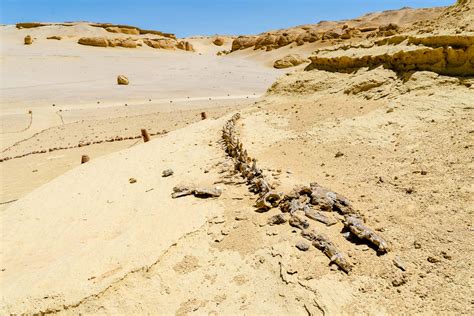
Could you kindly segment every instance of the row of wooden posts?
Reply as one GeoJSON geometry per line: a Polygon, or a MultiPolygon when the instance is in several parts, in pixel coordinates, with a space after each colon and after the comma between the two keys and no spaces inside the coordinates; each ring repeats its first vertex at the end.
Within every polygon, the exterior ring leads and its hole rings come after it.
{"type": "MultiPolygon", "coordinates": [[[[141,133],[143,140],[145,143],[149,141],[150,141],[150,137],[148,131],[145,129],[141,129],[141,133]]],[[[82,155],[81,160],[81,164],[83,164],[89,161],[90,159],[91,158],[87,155],[82,155]]],[[[206,112],[201,112],[201,119],[203,120],[207,119],[207,115],[206,112]]]]}

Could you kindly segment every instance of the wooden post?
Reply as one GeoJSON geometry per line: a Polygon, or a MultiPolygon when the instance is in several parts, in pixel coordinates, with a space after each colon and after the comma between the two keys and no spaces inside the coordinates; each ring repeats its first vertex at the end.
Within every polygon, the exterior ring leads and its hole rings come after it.
{"type": "Polygon", "coordinates": [[[203,120],[207,119],[207,115],[206,112],[201,112],[201,119],[203,120]]]}
{"type": "Polygon", "coordinates": [[[141,129],[141,134],[143,138],[144,142],[148,142],[150,139],[150,137],[146,129],[141,129]]]}
{"type": "Polygon", "coordinates": [[[87,155],[82,155],[81,160],[81,164],[83,164],[89,161],[90,159],[91,158],[87,155]]]}

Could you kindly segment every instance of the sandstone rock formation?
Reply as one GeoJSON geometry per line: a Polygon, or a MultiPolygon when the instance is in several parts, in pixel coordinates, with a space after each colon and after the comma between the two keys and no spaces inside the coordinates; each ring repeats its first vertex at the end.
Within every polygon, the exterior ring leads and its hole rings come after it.
{"type": "Polygon", "coordinates": [[[147,46],[158,49],[168,49],[170,50],[175,49],[176,45],[176,41],[171,39],[165,38],[161,38],[163,39],[145,39],[144,42],[147,46]]]}
{"type": "Polygon", "coordinates": [[[119,33],[133,35],[139,35],[140,33],[140,31],[138,29],[134,28],[126,28],[114,26],[110,27],[106,27],[105,29],[109,32],[115,33],[119,33]]]}
{"type": "Polygon", "coordinates": [[[109,39],[102,37],[83,37],[78,40],[79,44],[88,46],[105,47],[117,47],[132,48],[136,48],[138,45],[137,41],[129,38],[126,39],[122,38],[109,39]]]}
{"type": "Polygon", "coordinates": [[[118,75],[117,80],[118,85],[127,85],[129,84],[129,80],[126,76],[122,75],[118,75]]]}
{"type": "Polygon", "coordinates": [[[33,28],[45,26],[51,25],[46,23],[29,22],[25,22],[23,23],[18,23],[16,24],[16,28],[20,29],[27,28],[33,28]]]}
{"type": "MultiPolygon", "coordinates": [[[[400,72],[426,70],[445,75],[464,76],[470,76],[474,75],[474,36],[454,36],[434,36],[419,38],[415,37],[395,38],[397,43],[402,39],[408,40],[408,44],[419,45],[419,47],[405,46],[401,46],[399,51],[394,51],[393,47],[388,51],[382,54],[372,54],[369,51],[361,49],[357,55],[337,55],[333,56],[321,55],[317,55],[310,57],[311,63],[305,70],[319,69],[322,70],[344,72],[352,71],[364,67],[375,68],[373,67],[382,66],[400,72]]],[[[380,45],[384,44],[393,43],[384,40],[380,45]]]]}
{"type": "Polygon", "coordinates": [[[187,51],[193,52],[195,51],[193,46],[190,42],[186,41],[181,41],[175,46],[179,49],[187,51]]]}
{"type": "Polygon", "coordinates": [[[79,44],[89,46],[103,47],[107,47],[108,45],[108,41],[106,38],[100,37],[83,37],[78,40],[78,42],[79,44]]]}
{"type": "Polygon", "coordinates": [[[31,45],[33,41],[32,37],[29,35],[27,35],[24,39],[24,44],[27,45],[31,45]]]}
{"type": "Polygon", "coordinates": [[[169,33],[165,33],[160,31],[154,30],[149,30],[141,29],[137,27],[128,25],[115,24],[107,23],[92,23],[89,25],[96,27],[104,28],[106,31],[114,33],[120,33],[133,35],[144,34],[150,34],[157,35],[169,38],[176,39],[176,38],[175,34],[169,33]]]}
{"type": "Polygon", "coordinates": [[[213,44],[217,46],[220,46],[224,45],[225,41],[225,39],[221,37],[217,37],[213,40],[213,44]]]}
{"type": "Polygon", "coordinates": [[[273,67],[279,69],[292,67],[297,66],[306,62],[307,60],[296,54],[292,54],[284,57],[275,61],[273,67]]]}
{"type": "Polygon", "coordinates": [[[232,42],[232,51],[234,51],[251,47],[255,46],[256,42],[256,37],[252,36],[240,36],[232,42]]]}
{"type": "Polygon", "coordinates": [[[428,18],[433,18],[439,15],[443,8],[416,9],[405,8],[395,13],[392,11],[387,11],[380,13],[366,15],[356,19],[337,22],[330,22],[324,21],[311,25],[307,25],[275,31],[263,33],[256,36],[240,36],[233,41],[232,46],[232,51],[235,51],[252,47],[256,50],[260,49],[268,51],[286,46],[294,43],[299,46],[309,43],[313,43],[319,41],[328,41],[329,44],[336,42],[351,40],[394,35],[399,33],[403,27],[419,20],[421,16],[428,18]]]}
{"type": "Polygon", "coordinates": [[[137,43],[135,40],[129,39],[109,39],[108,42],[108,46],[112,47],[116,47],[116,46],[120,47],[129,48],[135,48],[137,47],[137,43]]]}

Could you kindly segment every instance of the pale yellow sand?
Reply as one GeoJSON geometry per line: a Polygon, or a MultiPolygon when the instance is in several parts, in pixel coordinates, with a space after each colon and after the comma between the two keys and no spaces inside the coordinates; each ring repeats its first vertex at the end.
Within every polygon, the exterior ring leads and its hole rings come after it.
{"type": "MultiPolygon", "coordinates": [[[[1,236],[0,313],[125,314],[272,314],[279,315],[439,313],[471,314],[473,232],[472,213],[472,110],[473,80],[422,72],[399,74],[381,67],[344,73],[296,69],[276,71],[271,68],[273,60],[293,51],[305,56],[320,44],[281,48],[270,52],[247,50],[219,58],[214,54],[223,48],[212,47],[210,38],[192,38],[197,53],[156,51],[143,46],[137,49],[81,47],[74,43],[78,33],[110,35],[82,25],[60,31],[72,38],[50,43],[41,38],[59,31],[53,28],[16,31],[10,25],[1,29],[9,52],[2,56],[2,88],[2,146],[14,155],[44,148],[138,134],[143,126],[153,133],[167,128],[168,134],[154,136],[151,142],[143,144],[140,139],[101,144],[29,156],[0,163],[3,200],[17,200],[0,207],[1,236]],[[300,231],[286,224],[269,227],[267,220],[281,211],[275,208],[264,214],[255,211],[255,198],[239,175],[232,174],[233,166],[220,146],[221,127],[237,109],[243,115],[236,127],[250,155],[255,157],[278,191],[287,192],[294,186],[315,181],[347,196],[375,231],[389,241],[391,252],[382,256],[363,243],[349,241],[341,234],[342,222],[330,227],[311,221],[311,228],[328,235],[354,266],[349,276],[337,269],[315,246],[306,252],[297,251],[295,244],[302,241],[300,231]],[[172,186],[191,183],[222,187],[223,193],[219,199],[171,198],[172,186]],[[42,71],[52,92],[33,87],[37,76],[14,74],[14,66],[20,64],[42,71]],[[115,86],[117,67],[127,67],[131,83],[128,87],[115,86]],[[22,47],[22,37],[28,33],[41,35],[30,47],[22,47]],[[93,84],[71,80],[61,69],[75,73],[78,78],[93,77],[93,84]],[[58,51],[68,56],[77,55],[78,62],[67,63],[54,54],[58,51]],[[403,272],[392,263],[398,256],[407,269],[403,272]],[[258,98],[278,75],[282,75],[264,97],[258,98]],[[92,160],[79,166],[80,155],[89,154],[92,160]],[[161,172],[170,167],[175,175],[162,179],[161,172]],[[207,111],[209,119],[200,121],[200,111],[207,111]],[[12,76],[11,86],[3,85],[7,74],[12,76]],[[27,101],[33,110],[32,120],[28,113],[27,101]]],[[[404,20],[398,12],[392,12],[393,20],[404,20]]],[[[340,50],[333,55],[346,55],[352,52],[340,50]]]]}

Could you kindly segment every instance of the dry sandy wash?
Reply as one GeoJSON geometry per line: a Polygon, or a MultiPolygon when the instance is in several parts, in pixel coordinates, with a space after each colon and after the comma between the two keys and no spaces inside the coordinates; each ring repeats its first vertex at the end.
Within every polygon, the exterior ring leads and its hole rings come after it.
{"type": "Polygon", "coordinates": [[[177,39],[174,35],[123,25],[84,23],[29,23],[1,26],[1,108],[0,314],[132,314],[265,315],[412,314],[473,314],[474,225],[473,220],[474,1],[464,0],[448,8],[408,9],[369,14],[353,20],[306,25],[249,36],[220,36],[177,39]],[[172,198],[185,187],[193,188],[186,197],[172,198]],[[128,85],[116,84],[119,74],[128,77],[128,85]],[[152,141],[142,141],[141,130],[146,129],[152,141]],[[202,197],[203,188],[218,196],[202,197]],[[81,165],[82,154],[91,159],[81,165]]]}

